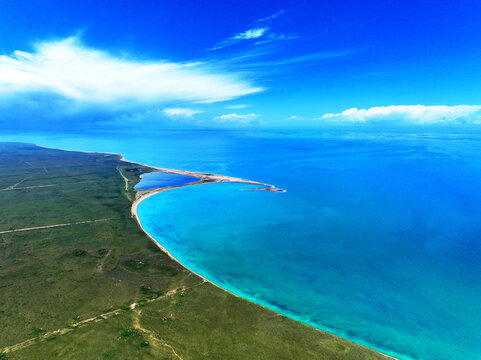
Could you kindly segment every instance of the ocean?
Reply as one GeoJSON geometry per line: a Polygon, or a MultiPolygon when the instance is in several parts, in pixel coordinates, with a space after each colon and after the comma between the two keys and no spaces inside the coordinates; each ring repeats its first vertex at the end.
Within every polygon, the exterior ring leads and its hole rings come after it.
{"type": "Polygon", "coordinates": [[[122,153],[129,160],[160,167],[223,174],[271,184],[287,192],[243,191],[253,186],[235,183],[204,184],[166,191],[145,199],[137,208],[142,226],[184,265],[229,291],[300,321],[402,359],[445,360],[481,359],[481,133],[469,130],[419,128],[406,129],[334,129],[301,131],[291,130],[169,130],[145,133],[119,132],[64,134],[21,134],[0,136],[0,140],[35,142],[45,146],[78,150],[122,153]]]}

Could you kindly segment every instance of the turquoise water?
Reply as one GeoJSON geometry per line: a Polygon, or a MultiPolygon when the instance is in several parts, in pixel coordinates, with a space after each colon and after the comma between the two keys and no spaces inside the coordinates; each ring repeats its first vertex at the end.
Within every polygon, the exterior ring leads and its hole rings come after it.
{"type": "Polygon", "coordinates": [[[180,186],[199,181],[200,179],[195,177],[178,174],[169,173],[161,172],[152,172],[141,175],[141,180],[135,187],[136,190],[145,190],[164,187],[175,186],[180,186]]]}
{"type": "Polygon", "coordinates": [[[240,191],[248,186],[241,184],[208,184],[169,190],[146,199],[138,207],[140,220],[147,230],[182,263],[227,289],[299,320],[404,359],[451,360],[481,359],[481,135],[470,131],[380,130],[358,131],[334,130],[306,132],[286,131],[267,132],[227,131],[168,131],[145,134],[129,134],[127,144],[125,134],[31,135],[4,136],[3,139],[38,142],[45,145],[83,150],[121,152],[127,159],[155,166],[225,174],[276,185],[288,192],[240,191]]]}

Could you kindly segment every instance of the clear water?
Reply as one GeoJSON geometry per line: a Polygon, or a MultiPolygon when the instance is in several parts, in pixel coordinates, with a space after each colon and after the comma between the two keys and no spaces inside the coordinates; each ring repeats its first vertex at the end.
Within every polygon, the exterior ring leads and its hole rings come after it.
{"type": "Polygon", "coordinates": [[[152,172],[141,175],[141,180],[135,187],[136,190],[145,190],[173,186],[180,186],[199,181],[199,178],[194,177],[185,175],[168,173],[162,172],[152,172]]]}
{"type": "Polygon", "coordinates": [[[288,192],[238,191],[247,187],[242,184],[209,184],[169,190],[147,199],[137,207],[142,223],[155,238],[185,265],[231,291],[304,322],[404,359],[453,360],[481,359],[481,134],[472,132],[406,130],[386,131],[376,129],[371,131],[255,132],[213,131],[184,132],[174,131],[144,134],[129,134],[127,143],[124,134],[60,136],[44,135],[4,136],[3,139],[33,141],[49,146],[86,150],[122,152],[127,159],[157,166],[225,174],[273,184],[288,192]]]}

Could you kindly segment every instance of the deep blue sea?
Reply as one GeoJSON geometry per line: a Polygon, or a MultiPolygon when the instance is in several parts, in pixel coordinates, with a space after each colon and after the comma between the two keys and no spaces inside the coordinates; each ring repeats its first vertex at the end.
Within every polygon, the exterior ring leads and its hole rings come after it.
{"type": "Polygon", "coordinates": [[[481,133],[465,130],[416,128],[399,130],[366,129],[362,130],[272,131],[165,131],[131,134],[33,134],[1,136],[0,140],[32,141],[48,146],[80,150],[121,152],[127,159],[160,167],[218,173],[273,184],[288,192],[240,191],[250,186],[233,183],[208,184],[181,188],[160,193],[145,200],[138,207],[139,217],[145,229],[186,266],[232,292],[301,321],[403,359],[450,360],[481,360],[481,133]]]}

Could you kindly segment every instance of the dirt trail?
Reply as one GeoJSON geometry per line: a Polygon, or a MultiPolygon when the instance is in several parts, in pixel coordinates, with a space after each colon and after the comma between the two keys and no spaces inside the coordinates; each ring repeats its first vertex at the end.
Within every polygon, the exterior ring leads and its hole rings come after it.
{"type": "Polygon", "coordinates": [[[119,167],[117,167],[117,169],[124,180],[125,184],[125,190],[128,190],[128,180],[126,176],[124,175],[119,167]]]}
{"type": "Polygon", "coordinates": [[[113,219],[96,219],[98,220],[93,220],[76,222],[60,224],[41,226],[28,228],[14,229],[10,230],[0,231],[0,234],[9,233],[15,232],[26,231],[41,229],[53,228],[57,227],[61,227],[79,224],[83,224],[100,222],[112,220],[113,219]]]}
{"type": "Polygon", "coordinates": [[[66,183],[56,184],[52,184],[36,185],[20,187],[16,186],[12,187],[13,185],[3,189],[0,189],[0,191],[9,191],[27,189],[39,188],[48,187],[61,186],[68,185],[72,185],[88,183],[93,183],[97,181],[77,181],[79,182],[66,183]]]}
{"type": "Polygon", "coordinates": [[[9,191],[16,190],[29,189],[36,188],[49,187],[58,186],[58,184],[49,184],[47,185],[38,185],[22,187],[10,187],[2,189],[0,191],[9,191]]]}
{"type": "MultiPolygon", "coordinates": [[[[0,354],[7,354],[24,348],[42,341],[44,341],[51,337],[62,335],[72,332],[76,328],[84,326],[90,323],[105,320],[112,316],[117,315],[126,310],[123,308],[120,308],[83,320],[76,322],[68,327],[47,332],[41,335],[4,348],[0,348],[0,354]]],[[[153,332],[147,329],[141,328],[139,317],[142,311],[138,310],[135,310],[134,327],[140,331],[145,333],[149,336],[149,340],[152,337],[153,342],[158,341],[159,345],[169,348],[178,359],[183,360],[170,345],[156,338],[153,332]]],[[[179,292],[183,292],[201,285],[205,283],[202,282],[189,287],[184,286],[181,288],[171,290],[164,295],[146,301],[146,303],[154,302],[174,295],[179,292]]],[[[140,304],[134,301],[129,307],[131,310],[136,309],[140,304]]]]}
{"type": "Polygon", "coordinates": [[[25,181],[31,178],[33,176],[31,175],[29,176],[28,176],[16,183],[7,187],[8,188],[2,189],[5,190],[10,190],[14,189],[19,185],[25,181]]]}
{"type": "Polygon", "coordinates": [[[101,260],[97,267],[97,271],[99,272],[103,272],[103,267],[105,263],[105,262],[109,257],[111,255],[112,251],[110,248],[107,253],[101,260]]]}
{"type": "Polygon", "coordinates": [[[141,309],[133,310],[135,314],[133,328],[143,333],[147,336],[149,340],[149,344],[155,347],[160,348],[164,347],[168,349],[177,359],[182,360],[184,359],[177,353],[173,347],[161,339],[157,337],[153,331],[143,328],[140,323],[141,309]]]}

